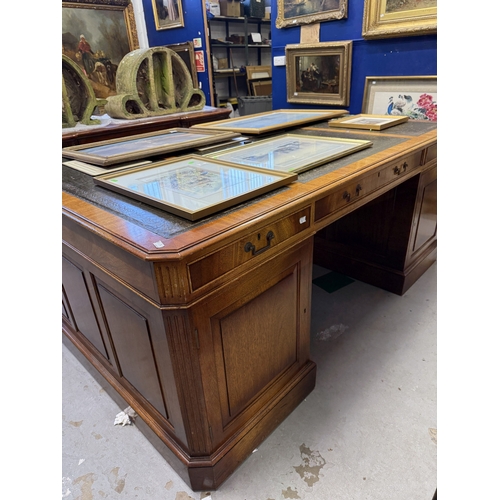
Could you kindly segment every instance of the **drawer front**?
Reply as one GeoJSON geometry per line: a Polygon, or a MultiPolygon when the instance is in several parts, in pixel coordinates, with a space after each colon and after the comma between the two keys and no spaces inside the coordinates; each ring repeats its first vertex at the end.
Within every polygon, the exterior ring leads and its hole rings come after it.
{"type": "Polygon", "coordinates": [[[371,174],[369,174],[334,191],[329,195],[317,201],[315,205],[315,222],[320,220],[339,210],[343,209],[348,205],[360,200],[383,186],[392,182],[398,178],[403,177],[420,166],[423,152],[419,151],[398,161],[394,162],[371,174]]]}
{"type": "Polygon", "coordinates": [[[280,243],[310,227],[310,206],[299,211],[276,222],[263,227],[242,239],[223,248],[195,262],[188,264],[188,270],[192,291],[196,290],[244,263],[271,249],[280,243]]]}

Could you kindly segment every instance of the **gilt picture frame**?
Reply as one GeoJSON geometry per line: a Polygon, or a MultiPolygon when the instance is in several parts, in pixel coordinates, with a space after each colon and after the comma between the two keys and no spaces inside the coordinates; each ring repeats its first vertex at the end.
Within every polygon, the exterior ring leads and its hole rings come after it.
{"type": "Polygon", "coordinates": [[[408,116],[410,120],[432,121],[437,122],[437,76],[366,76],[362,107],[362,113],[369,114],[400,116],[408,116]]]}
{"type": "Polygon", "coordinates": [[[409,120],[409,116],[394,116],[386,115],[364,114],[359,114],[330,120],[328,124],[332,127],[369,130],[380,131],[405,122],[409,120]]]}
{"type": "Polygon", "coordinates": [[[184,27],[184,22],[182,0],[151,0],[156,29],[161,30],[184,27]]]}
{"type": "Polygon", "coordinates": [[[209,154],[209,157],[255,167],[268,169],[276,171],[300,173],[337,159],[367,148],[374,144],[369,140],[338,138],[300,134],[286,133],[278,136],[256,141],[252,143],[234,147],[209,154]]]}
{"type": "Polygon", "coordinates": [[[184,151],[198,147],[231,140],[240,134],[232,132],[209,130],[194,130],[190,128],[172,128],[170,129],[84,144],[75,146],[70,146],[62,149],[62,156],[104,167],[115,165],[136,160],[180,151],[184,151]]]}
{"type": "Polygon", "coordinates": [[[191,128],[199,128],[217,130],[225,130],[252,135],[253,134],[263,134],[276,131],[326,120],[347,114],[347,110],[330,110],[282,109],[252,114],[245,116],[193,125],[191,128]]]}
{"type": "Polygon", "coordinates": [[[132,3],[128,0],[74,0],[70,1],[62,0],[62,52],[80,66],[92,84],[96,97],[103,98],[116,94],[116,73],[118,65],[126,54],[139,48],[139,44],[132,3]]]}
{"type": "Polygon", "coordinates": [[[352,65],[352,41],[343,41],[339,42],[329,42],[309,44],[294,44],[285,46],[286,68],[287,102],[291,103],[322,104],[348,106],[350,101],[350,88],[352,65]]]}
{"type": "Polygon", "coordinates": [[[198,155],[187,155],[144,166],[94,177],[95,184],[189,220],[194,221],[249,200],[291,183],[297,179],[297,174],[277,172],[240,165],[198,155]]]}
{"type": "Polygon", "coordinates": [[[348,11],[348,0],[310,0],[306,1],[298,0],[277,0],[277,7],[276,28],[285,28],[327,21],[346,19],[348,11]]]}
{"type": "Polygon", "coordinates": [[[365,0],[364,7],[362,34],[363,38],[372,39],[434,34],[437,33],[437,0],[419,0],[418,4],[415,0],[403,1],[397,0],[365,0]]]}

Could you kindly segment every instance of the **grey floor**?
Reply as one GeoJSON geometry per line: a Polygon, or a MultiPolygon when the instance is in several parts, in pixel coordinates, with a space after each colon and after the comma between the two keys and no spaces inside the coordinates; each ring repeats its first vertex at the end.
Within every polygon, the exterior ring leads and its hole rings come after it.
{"type": "MultiPolygon", "coordinates": [[[[311,357],[317,364],[317,384],[314,390],[216,492],[195,492],[176,474],[135,426],[114,426],[115,417],[121,410],[79,363],[67,348],[63,346],[62,378],[62,498],[68,500],[122,499],[183,500],[277,500],[282,499],[327,500],[431,500],[436,489],[437,449],[436,384],[437,309],[435,263],[402,298],[356,280],[331,294],[313,284],[311,339],[311,357]]],[[[328,272],[315,267],[315,278],[328,272]]]]}

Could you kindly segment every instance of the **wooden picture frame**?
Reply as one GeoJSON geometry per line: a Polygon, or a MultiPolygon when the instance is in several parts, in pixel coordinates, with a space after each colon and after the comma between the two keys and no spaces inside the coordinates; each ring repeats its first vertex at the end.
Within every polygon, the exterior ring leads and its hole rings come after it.
{"type": "Polygon", "coordinates": [[[187,219],[194,221],[238,204],[288,184],[297,179],[297,175],[254,168],[197,155],[184,156],[110,174],[94,177],[94,182],[98,185],[187,219]]]}
{"type": "Polygon", "coordinates": [[[184,27],[184,22],[182,0],[151,0],[155,22],[156,29],[159,30],[171,29],[175,28],[184,27]]]}
{"type": "Polygon", "coordinates": [[[257,78],[248,80],[248,83],[250,87],[250,96],[270,96],[272,93],[272,78],[257,78]]]}
{"type": "Polygon", "coordinates": [[[378,131],[409,121],[409,116],[373,115],[375,114],[359,114],[331,120],[327,123],[332,127],[348,128],[353,129],[373,130],[378,131]]]}
{"type": "Polygon", "coordinates": [[[407,2],[402,2],[398,0],[365,0],[364,7],[362,34],[363,38],[368,39],[399,37],[405,36],[424,35],[437,33],[437,0],[421,0],[418,8],[409,7],[407,2]]]}
{"type": "Polygon", "coordinates": [[[225,130],[247,134],[263,134],[287,128],[296,127],[337,117],[347,115],[347,110],[312,110],[282,109],[253,114],[248,116],[239,117],[194,125],[190,128],[206,128],[214,130],[225,130]]]}
{"type": "Polygon", "coordinates": [[[186,41],[186,42],[168,45],[165,46],[170,49],[175,51],[181,58],[187,66],[193,80],[193,85],[196,89],[199,87],[196,64],[195,56],[194,45],[192,41],[186,41]]]}
{"type": "Polygon", "coordinates": [[[225,141],[238,137],[239,133],[211,130],[194,130],[190,128],[173,128],[165,130],[140,134],[119,138],[62,148],[62,156],[104,167],[169,153],[176,152],[225,141]]]}
{"type": "Polygon", "coordinates": [[[286,68],[287,102],[293,103],[322,104],[348,106],[350,99],[350,87],[352,60],[352,41],[343,41],[341,42],[332,42],[308,44],[285,45],[286,68]]]}
{"type": "Polygon", "coordinates": [[[105,98],[116,93],[116,73],[118,65],[126,54],[139,48],[139,43],[132,5],[129,0],[74,0],[70,1],[62,0],[62,52],[80,66],[91,83],[97,98],[105,98]]]}
{"type": "Polygon", "coordinates": [[[437,121],[437,76],[368,76],[365,80],[365,84],[362,107],[362,114],[371,114],[401,116],[408,116],[410,120],[437,121]]]}
{"type": "Polygon", "coordinates": [[[307,135],[289,133],[266,139],[258,140],[249,144],[234,147],[209,154],[208,157],[245,165],[277,171],[300,173],[345,156],[372,146],[372,142],[368,140],[352,139],[307,135]]]}
{"type": "Polygon", "coordinates": [[[314,0],[310,1],[292,0],[277,0],[278,11],[277,9],[276,28],[284,28],[326,21],[338,20],[347,18],[348,4],[348,0],[330,0],[322,1],[314,0]]]}

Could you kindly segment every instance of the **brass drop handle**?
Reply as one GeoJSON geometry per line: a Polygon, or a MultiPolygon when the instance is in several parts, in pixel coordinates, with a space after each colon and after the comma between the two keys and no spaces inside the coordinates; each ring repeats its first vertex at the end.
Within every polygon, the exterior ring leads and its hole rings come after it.
{"type": "Polygon", "coordinates": [[[252,256],[255,256],[260,254],[264,252],[270,248],[271,246],[271,240],[274,239],[275,235],[274,235],[273,231],[269,231],[266,236],[267,245],[258,250],[256,250],[256,248],[251,242],[247,242],[244,247],[245,252],[252,252],[252,256]]]}
{"type": "Polygon", "coordinates": [[[396,166],[395,168],[394,166],[394,174],[396,175],[400,175],[400,174],[405,172],[408,165],[405,161],[401,167],[396,166]]]}
{"type": "Polygon", "coordinates": [[[359,196],[360,194],[360,190],[361,192],[362,188],[361,184],[358,184],[355,189],[356,191],[356,195],[359,196]]]}
{"type": "Polygon", "coordinates": [[[348,203],[350,200],[351,196],[349,192],[345,191],[343,194],[343,199],[345,199],[348,203]]]}

